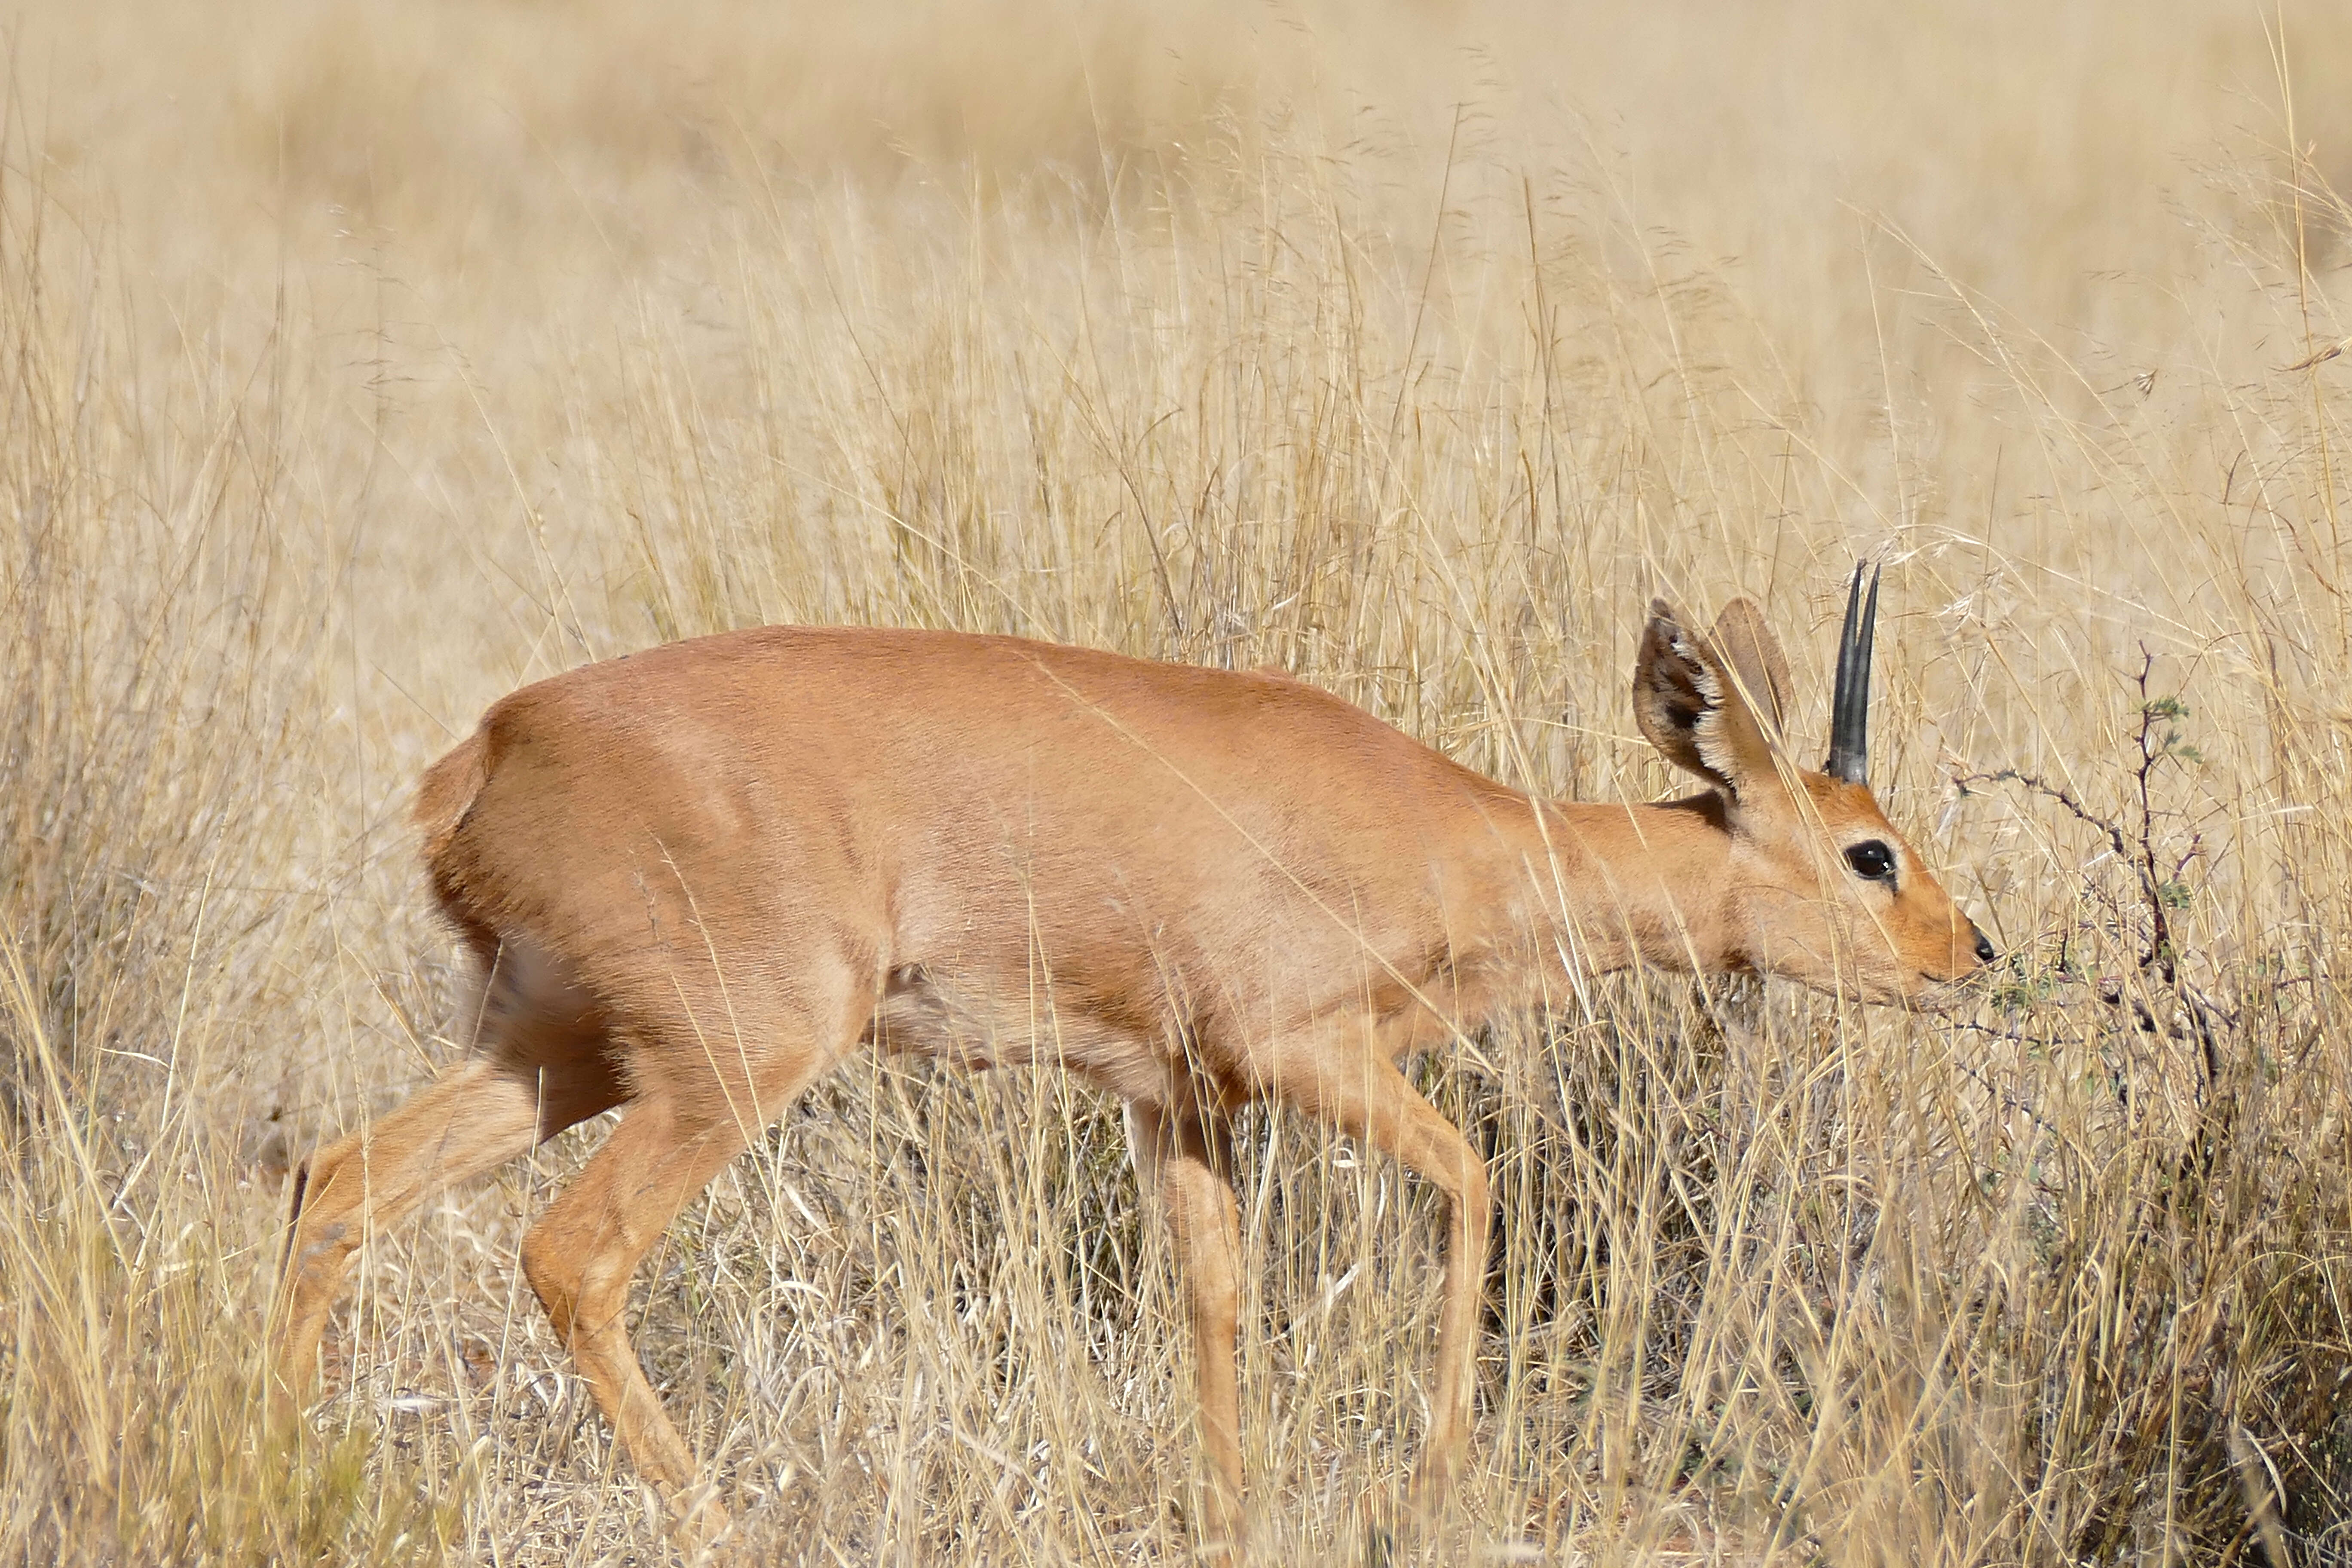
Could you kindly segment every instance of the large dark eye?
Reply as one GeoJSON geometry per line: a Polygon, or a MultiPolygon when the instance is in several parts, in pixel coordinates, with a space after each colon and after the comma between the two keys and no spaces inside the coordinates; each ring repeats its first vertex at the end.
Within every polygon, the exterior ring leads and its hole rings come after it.
{"type": "Polygon", "coordinates": [[[1868,880],[1894,881],[1896,869],[1896,857],[1889,846],[1883,841],[1866,840],[1849,847],[1844,853],[1846,862],[1855,874],[1868,880]]]}

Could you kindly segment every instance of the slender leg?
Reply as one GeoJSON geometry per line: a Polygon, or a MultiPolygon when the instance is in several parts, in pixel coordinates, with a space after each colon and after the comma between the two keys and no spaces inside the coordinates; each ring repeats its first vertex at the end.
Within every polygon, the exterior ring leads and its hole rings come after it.
{"type": "MultiPolygon", "coordinates": [[[[289,1421],[312,1376],[328,1314],[364,1234],[392,1228],[434,1190],[482,1173],[529,1148],[551,1128],[542,1113],[541,1077],[499,1059],[476,1059],[433,1084],[390,1115],[315,1153],[298,1172],[275,1318],[277,1348],[270,1401],[273,1417],[289,1421]]],[[[565,1108],[583,1116],[602,1108],[573,1093],[565,1108]]]]}
{"type": "Polygon", "coordinates": [[[1140,1188],[1148,1199],[1155,1193],[1167,1217],[1189,1300],[1194,1336],[1200,1432],[1210,1474],[1201,1545],[1203,1552],[1238,1551],[1243,1539],[1244,1480],[1240,1442],[1236,1374],[1240,1247],[1237,1202],[1230,1182],[1229,1132],[1223,1121],[1130,1101],[1125,1112],[1140,1188]]]}
{"type": "Polygon", "coordinates": [[[556,1133],[621,1101],[626,1090],[614,1065],[604,1016],[568,977],[520,952],[510,962],[483,955],[488,970],[485,1050],[373,1124],[314,1153],[296,1173],[278,1293],[273,1310],[276,1352],[269,1403],[275,1419],[289,1421],[315,1371],[319,1342],[355,1249],[368,1232],[389,1230],[433,1192],[478,1175],[556,1133]]]}
{"type": "Polygon", "coordinates": [[[691,1499],[700,1468],[646,1380],[627,1333],[625,1319],[631,1279],[644,1255],[685,1205],[744,1147],[744,1135],[735,1119],[688,1120],[666,1099],[647,1099],[636,1102],[602,1149],[523,1238],[521,1261],[530,1281],[632,1461],[660,1489],[679,1514],[678,1531],[689,1539],[708,1541],[727,1528],[728,1512],[714,1498],[691,1499]]]}
{"type": "Polygon", "coordinates": [[[1442,1502],[1458,1476],[1466,1455],[1475,1325],[1490,1224],[1488,1180],[1483,1163],[1459,1130],[1416,1092],[1387,1058],[1359,1051],[1328,1065],[1305,1058],[1306,1071],[1283,1078],[1282,1095],[1309,1113],[1331,1121],[1370,1146],[1382,1151],[1444,1193],[1450,1211],[1430,1432],[1414,1479],[1415,1501],[1425,1510],[1442,1502]]]}

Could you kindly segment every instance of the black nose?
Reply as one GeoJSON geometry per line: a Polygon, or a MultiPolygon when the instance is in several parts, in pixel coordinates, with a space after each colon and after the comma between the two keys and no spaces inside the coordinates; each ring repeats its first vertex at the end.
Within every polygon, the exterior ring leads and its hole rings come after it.
{"type": "Polygon", "coordinates": [[[1989,938],[1979,929],[1976,932],[1974,946],[1975,954],[1979,963],[1990,964],[1994,962],[1998,954],[1989,938]]]}

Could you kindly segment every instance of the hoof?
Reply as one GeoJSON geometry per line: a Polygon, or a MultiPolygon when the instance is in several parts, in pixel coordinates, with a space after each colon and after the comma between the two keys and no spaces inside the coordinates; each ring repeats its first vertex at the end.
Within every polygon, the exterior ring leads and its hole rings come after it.
{"type": "Polygon", "coordinates": [[[1200,1520],[1196,1528],[1181,1499],[1171,1499],[1169,1509],[1171,1520],[1179,1531],[1194,1535],[1192,1550],[1193,1562],[1204,1564],[1236,1564],[1244,1561],[1245,1542],[1243,1511],[1238,1504],[1212,1495],[1204,1499],[1206,1517],[1200,1520]]]}
{"type": "Polygon", "coordinates": [[[718,1499],[716,1484],[705,1481],[690,1489],[672,1494],[667,1500],[674,1517],[669,1531],[672,1542],[684,1552],[699,1552],[716,1545],[732,1528],[731,1515],[718,1499]]]}

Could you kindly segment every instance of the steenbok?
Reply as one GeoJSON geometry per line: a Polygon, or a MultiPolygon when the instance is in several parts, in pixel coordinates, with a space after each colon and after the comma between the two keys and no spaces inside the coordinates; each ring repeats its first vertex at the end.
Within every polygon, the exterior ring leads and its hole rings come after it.
{"type": "Polygon", "coordinates": [[[1449,1215],[1434,1394],[1415,1493],[1439,1498],[1464,1462],[1489,1200],[1482,1160],[1396,1066],[1585,975],[1628,966],[1776,974],[1876,1003],[1935,1005],[1993,952],[1882,813],[1864,780],[1874,580],[1865,608],[1856,572],[1841,642],[1828,763],[1807,772],[1782,749],[1788,664],[1753,602],[1736,599],[1705,635],[1657,601],[1640,642],[1632,695],[1643,734],[1708,787],[1681,800],[1637,806],[1540,802],[1468,771],[1336,697],[1287,678],[1159,663],[999,637],[877,629],[772,627],[691,640],[575,669],[506,696],[423,780],[415,805],[432,889],[486,976],[479,1047],[467,1063],[373,1126],[318,1152],[297,1177],[276,1330],[274,1405],[286,1415],[312,1375],[327,1315],[358,1244],[444,1184],[477,1175],[601,1110],[627,1108],[606,1143],[521,1240],[523,1270],[635,1463],[669,1496],[688,1535],[713,1535],[727,1520],[640,1368],[624,1323],[633,1270],[676,1215],[814,1079],[862,1047],[981,1066],[1047,1055],[1123,1100],[1138,1181],[1163,1207],[1190,1291],[1211,1544],[1238,1538],[1244,1491],[1235,1380],[1239,1230],[1226,1130],[1243,1104],[1280,1101],[1389,1153],[1444,1193],[1449,1215]]]}

